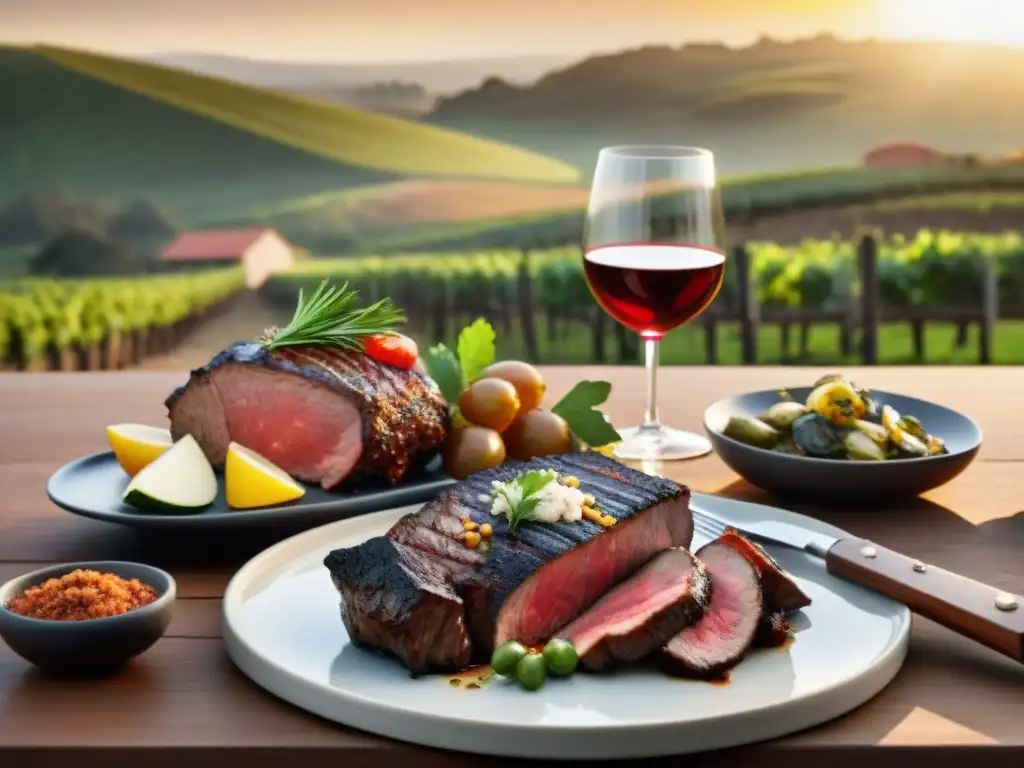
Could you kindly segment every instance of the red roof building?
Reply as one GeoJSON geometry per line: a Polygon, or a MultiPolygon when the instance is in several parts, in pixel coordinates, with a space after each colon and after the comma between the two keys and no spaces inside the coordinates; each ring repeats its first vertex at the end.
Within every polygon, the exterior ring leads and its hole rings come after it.
{"type": "Polygon", "coordinates": [[[864,155],[863,161],[864,165],[916,165],[938,163],[943,161],[944,155],[936,149],[917,142],[891,142],[877,146],[864,155]]]}
{"type": "Polygon", "coordinates": [[[273,228],[238,228],[236,229],[200,230],[184,232],[174,239],[161,253],[160,260],[169,263],[219,265],[242,262],[244,268],[247,287],[254,288],[261,286],[271,274],[290,268],[294,261],[294,247],[273,228]]]}

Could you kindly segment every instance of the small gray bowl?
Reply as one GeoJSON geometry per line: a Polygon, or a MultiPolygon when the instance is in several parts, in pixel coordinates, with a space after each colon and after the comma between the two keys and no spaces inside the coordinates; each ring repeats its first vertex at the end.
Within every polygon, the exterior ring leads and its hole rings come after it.
{"type": "MultiPolygon", "coordinates": [[[[920,419],[926,430],[945,441],[948,454],[920,458],[878,462],[854,461],[797,456],[751,446],[724,435],[723,431],[730,415],[756,416],[780,400],[779,390],[769,390],[734,396],[717,402],[705,411],[704,426],[715,451],[725,464],[750,483],[768,492],[837,504],[908,499],[947,483],[958,475],[972,462],[982,444],[982,430],[971,418],[935,403],[873,389],[870,395],[881,405],[888,404],[902,414],[912,415],[920,419]]],[[[811,391],[810,386],[785,389],[797,402],[804,402],[811,391]]]]}
{"type": "Polygon", "coordinates": [[[21,657],[43,670],[55,674],[92,676],[115,672],[131,659],[149,649],[164,633],[171,620],[177,585],[171,575],[160,569],[139,563],[116,561],[90,561],[57,565],[38,570],[13,579],[0,587],[0,636],[21,657]],[[79,621],[48,620],[24,617],[7,609],[8,603],[22,592],[51,578],[57,578],[79,569],[112,573],[126,579],[136,578],[153,587],[158,596],[153,603],[117,616],[79,621]]]}

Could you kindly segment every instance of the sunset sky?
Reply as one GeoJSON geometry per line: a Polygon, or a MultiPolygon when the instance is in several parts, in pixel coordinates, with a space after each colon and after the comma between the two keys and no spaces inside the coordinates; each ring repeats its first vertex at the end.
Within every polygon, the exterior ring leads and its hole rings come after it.
{"type": "Polygon", "coordinates": [[[130,54],[175,51],[205,51],[281,60],[373,62],[544,54],[583,55],[652,43],[680,44],[692,39],[717,39],[743,44],[763,32],[783,37],[830,31],[849,37],[873,36],[963,40],[1024,46],[1024,0],[0,0],[0,41],[16,43],[46,42],[130,54]]]}

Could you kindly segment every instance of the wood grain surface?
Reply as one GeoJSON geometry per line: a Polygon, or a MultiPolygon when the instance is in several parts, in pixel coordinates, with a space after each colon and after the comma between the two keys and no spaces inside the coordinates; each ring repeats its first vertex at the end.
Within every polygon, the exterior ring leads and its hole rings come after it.
{"type": "MultiPolygon", "coordinates": [[[[208,540],[160,538],[68,514],[52,505],[45,495],[45,481],[63,462],[106,448],[103,426],[119,422],[166,423],[163,398],[186,377],[182,372],[0,375],[0,582],[52,562],[112,558],[143,561],[170,569],[178,581],[180,598],[167,636],[117,676],[96,683],[46,679],[0,643],[0,766],[139,766],[185,765],[200,768],[236,758],[248,766],[356,767],[505,765],[513,763],[403,745],[324,722],[271,697],[235,671],[220,642],[220,596],[235,569],[280,536],[208,540]]],[[[1024,592],[1024,414],[1020,404],[1024,373],[1015,368],[848,369],[858,383],[929,399],[967,413],[981,425],[986,439],[975,463],[952,483],[912,502],[870,507],[825,509],[775,499],[742,482],[713,455],[692,461],[666,463],[653,469],[696,490],[785,507],[824,519],[858,536],[922,561],[1012,592],[1024,592]]],[[[931,764],[1024,765],[1024,666],[917,616],[905,668],[884,692],[856,711],[826,725],[770,743],[714,754],[637,762],[646,765],[729,766],[862,766],[903,768],[910,759],[929,759],[931,764]]],[[[716,399],[749,390],[805,385],[823,372],[815,368],[663,368],[661,413],[664,423],[699,431],[704,409],[716,399]]],[[[619,427],[637,421],[643,413],[643,371],[638,368],[545,368],[552,403],[582,377],[610,379],[614,386],[609,412],[619,427]]]]}

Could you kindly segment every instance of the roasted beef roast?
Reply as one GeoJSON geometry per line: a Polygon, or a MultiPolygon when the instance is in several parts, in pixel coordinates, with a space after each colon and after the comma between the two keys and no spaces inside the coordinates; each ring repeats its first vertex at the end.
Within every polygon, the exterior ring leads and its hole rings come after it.
{"type": "Polygon", "coordinates": [[[446,402],[436,384],[422,373],[381,364],[360,352],[313,347],[282,348],[271,352],[258,343],[237,343],[216,356],[209,364],[192,372],[189,381],[166,400],[174,440],[191,433],[214,466],[222,469],[229,442],[234,441],[260,454],[297,479],[331,489],[344,482],[379,481],[395,483],[436,456],[445,438],[448,414],[446,402]]]}
{"type": "Polygon", "coordinates": [[[486,663],[495,645],[511,639],[530,644],[544,642],[579,616],[621,580],[633,574],[664,549],[690,546],[693,531],[688,489],[673,482],[636,471],[596,452],[541,457],[527,462],[512,462],[470,477],[419,510],[400,519],[387,533],[356,546],[332,551],[324,562],[341,597],[341,616],[353,644],[397,656],[414,674],[459,669],[474,663],[486,663]],[[579,478],[581,491],[594,495],[601,510],[618,521],[609,528],[589,521],[546,523],[524,522],[510,535],[505,518],[490,515],[492,480],[507,481],[530,469],[548,469],[579,478]],[[467,548],[462,537],[464,518],[494,526],[489,553],[467,548]]]}
{"type": "Polygon", "coordinates": [[[684,549],[672,548],[658,554],[634,575],[616,586],[573,622],[558,632],[557,636],[572,642],[584,667],[597,671],[617,663],[629,663],[639,661],[661,647],[679,632],[699,619],[708,604],[710,584],[705,566],[684,549]]]}
{"type": "Polygon", "coordinates": [[[663,651],[666,661],[679,672],[703,678],[717,677],[739,663],[753,644],[763,614],[763,599],[760,581],[756,569],[745,556],[728,544],[716,540],[702,547],[695,555],[704,563],[711,578],[711,592],[709,604],[702,616],[696,623],[684,629],[667,643],[663,651]]]}

